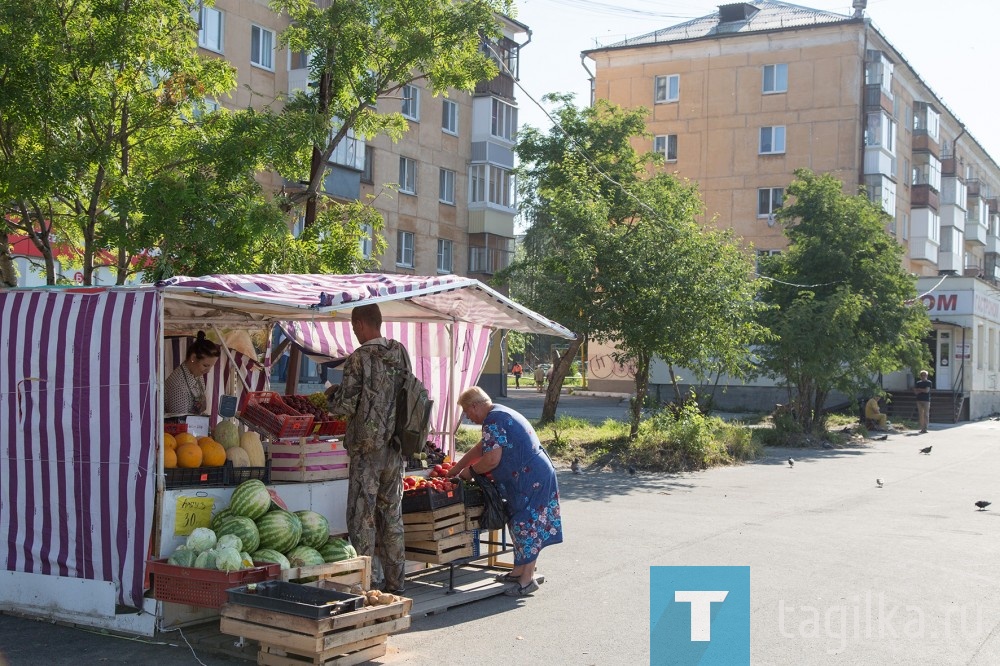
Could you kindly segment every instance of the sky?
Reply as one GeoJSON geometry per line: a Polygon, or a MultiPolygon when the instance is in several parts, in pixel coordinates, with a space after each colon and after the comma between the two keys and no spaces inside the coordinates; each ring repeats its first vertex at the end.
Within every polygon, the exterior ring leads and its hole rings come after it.
{"type": "MultiPolygon", "coordinates": [[[[1000,58],[1000,3],[995,0],[868,0],[866,15],[995,160],[1000,164],[1000,91],[994,82],[1000,58]]],[[[520,53],[519,125],[547,129],[551,124],[545,114],[528,96],[540,102],[543,95],[550,92],[574,93],[577,106],[589,104],[589,76],[581,64],[580,52],[717,12],[718,5],[733,1],[677,0],[518,0],[516,19],[532,29],[531,41],[520,53]]],[[[853,13],[850,0],[809,0],[792,4],[849,15],[853,13]]]]}

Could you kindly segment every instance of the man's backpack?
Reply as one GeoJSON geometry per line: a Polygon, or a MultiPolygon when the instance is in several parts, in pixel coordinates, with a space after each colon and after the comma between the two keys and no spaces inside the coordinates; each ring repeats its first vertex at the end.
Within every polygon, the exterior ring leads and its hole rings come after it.
{"type": "Polygon", "coordinates": [[[423,450],[429,434],[431,409],[433,405],[426,388],[420,380],[409,369],[402,369],[402,381],[397,393],[395,427],[392,441],[400,450],[404,458],[408,459],[423,450]]]}

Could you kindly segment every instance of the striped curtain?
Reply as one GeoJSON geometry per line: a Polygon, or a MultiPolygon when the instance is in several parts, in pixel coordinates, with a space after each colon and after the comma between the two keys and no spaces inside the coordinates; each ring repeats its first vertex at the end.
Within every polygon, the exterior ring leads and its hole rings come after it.
{"type": "MultiPolygon", "coordinates": [[[[414,367],[414,373],[426,386],[434,403],[431,419],[433,437],[440,447],[452,439],[443,435],[456,433],[461,413],[456,403],[458,394],[478,381],[489,351],[492,329],[486,326],[463,322],[453,322],[454,340],[448,334],[448,323],[419,323],[385,322],[382,327],[384,336],[398,341],[406,347],[414,367]],[[454,394],[449,382],[449,373],[455,371],[454,394]],[[451,344],[455,346],[453,359],[451,344]]],[[[310,354],[336,359],[347,357],[358,346],[349,322],[286,322],[280,326],[285,334],[310,354]]]]}
{"type": "Polygon", "coordinates": [[[144,562],[150,543],[154,507],[155,445],[158,426],[158,343],[160,294],[153,291],[102,289],[0,291],[0,560],[5,570],[114,582],[118,589],[118,604],[142,608],[144,562]]]}

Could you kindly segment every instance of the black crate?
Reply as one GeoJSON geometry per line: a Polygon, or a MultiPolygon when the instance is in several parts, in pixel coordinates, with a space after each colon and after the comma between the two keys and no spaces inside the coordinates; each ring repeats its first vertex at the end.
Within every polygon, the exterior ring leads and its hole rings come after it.
{"type": "Polygon", "coordinates": [[[230,485],[233,468],[231,461],[227,460],[222,466],[189,468],[171,468],[165,469],[165,481],[167,489],[190,487],[205,487],[230,485]]]}
{"type": "Polygon", "coordinates": [[[227,485],[236,486],[250,479],[259,479],[268,486],[271,481],[271,460],[267,459],[265,467],[232,467],[231,473],[227,485]]]}
{"type": "Polygon", "coordinates": [[[462,503],[464,497],[462,484],[458,484],[454,490],[445,492],[437,492],[426,486],[404,492],[402,503],[402,513],[413,513],[434,510],[441,507],[462,503]]]}
{"type": "Polygon", "coordinates": [[[364,597],[331,590],[312,587],[281,581],[267,581],[260,583],[241,586],[227,590],[229,602],[249,606],[315,619],[320,619],[361,609],[364,605],[364,597]]]}

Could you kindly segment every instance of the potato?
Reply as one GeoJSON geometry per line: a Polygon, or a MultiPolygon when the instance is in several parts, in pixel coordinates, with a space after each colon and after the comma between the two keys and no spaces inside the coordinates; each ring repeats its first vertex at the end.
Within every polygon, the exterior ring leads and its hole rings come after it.
{"type": "Polygon", "coordinates": [[[377,600],[379,605],[387,605],[393,603],[394,599],[394,595],[387,593],[383,593],[379,595],[377,600]]]}

